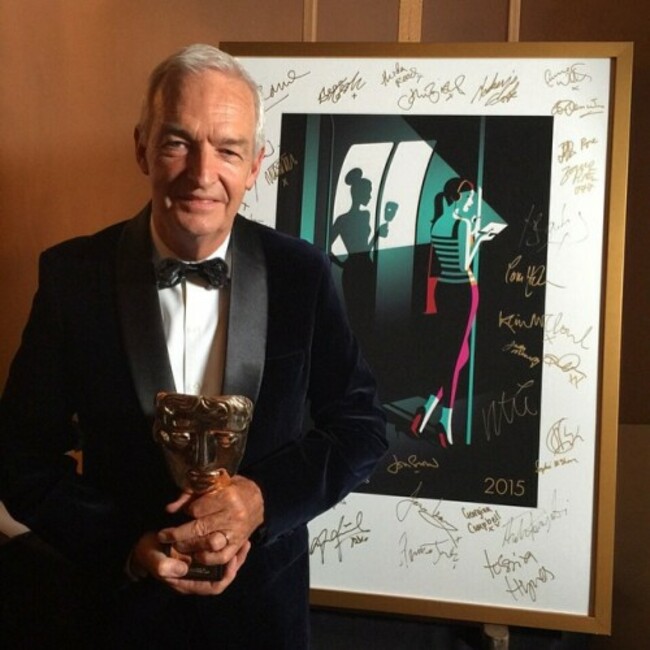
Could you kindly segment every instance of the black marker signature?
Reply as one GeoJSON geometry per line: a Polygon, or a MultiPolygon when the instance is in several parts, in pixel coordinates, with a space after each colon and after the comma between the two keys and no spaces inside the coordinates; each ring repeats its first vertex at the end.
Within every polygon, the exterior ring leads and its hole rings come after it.
{"type": "MultiPolygon", "coordinates": [[[[396,506],[396,516],[399,522],[403,522],[412,512],[416,514],[429,525],[449,533],[454,532],[458,530],[454,525],[446,521],[439,511],[442,502],[438,501],[432,510],[427,509],[423,504],[414,497],[410,497],[399,501],[396,506]]],[[[417,496],[422,486],[421,482],[413,495],[417,496]]]]}
{"type": "Polygon", "coordinates": [[[504,530],[502,541],[502,547],[526,541],[535,541],[540,534],[545,534],[549,533],[555,521],[563,518],[568,515],[568,508],[559,507],[557,493],[554,491],[550,510],[543,508],[518,515],[507,520],[501,528],[504,530]]]}
{"type": "Polygon", "coordinates": [[[363,526],[363,514],[360,510],[356,516],[355,521],[347,521],[345,515],[340,517],[337,527],[332,529],[324,528],[316,537],[311,540],[310,547],[310,555],[313,555],[318,549],[320,552],[321,564],[325,564],[325,558],[326,550],[329,545],[336,550],[339,562],[343,562],[343,550],[345,546],[353,547],[369,540],[368,535],[371,531],[363,526]]]}
{"type": "Polygon", "coordinates": [[[537,576],[529,579],[511,578],[506,576],[505,581],[507,586],[506,593],[510,594],[516,602],[523,597],[528,597],[532,602],[536,602],[537,598],[537,592],[541,584],[555,580],[555,574],[544,566],[538,567],[537,576]]]}
{"type": "Polygon", "coordinates": [[[272,100],[276,100],[269,104],[265,105],[266,110],[269,110],[288,97],[288,89],[298,80],[312,73],[310,71],[299,73],[292,69],[287,71],[285,78],[280,81],[271,84],[268,91],[264,94],[263,98],[265,102],[272,100]]]}
{"type": "Polygon", "coordinates": [[[357,96],[357,92],[361,90],[366,84],[358,70],[351,79],[344,77],[336,82],[328,88],[323,87],[319,93],[318,99],[319,105],[326,102],[337,103],[348,93],[355,100],[357,96]]]}
{"type": "Polygon", "coordinates": [[[399,542],[399,547],[401,559],[400,566],[407,567],[415,562],[416,560],[424,558],[433,565],[437,565],[444,560],[449,560],[455,564],[459,559],[458,543],[461,538],[457,537],[427,542],[414,546],[409,545],[408,535],[405,531],[400,537],[399,542]]]}

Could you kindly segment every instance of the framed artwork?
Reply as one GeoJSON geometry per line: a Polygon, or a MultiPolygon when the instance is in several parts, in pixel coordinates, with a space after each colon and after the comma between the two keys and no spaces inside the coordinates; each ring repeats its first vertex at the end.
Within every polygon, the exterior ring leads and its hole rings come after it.
{"type": "Polygon", "coordinates": [[[388,421],[390,450],[369,481],[310,525],[313,604],[320,606],[601,633],[610,631],[621,302],[632,48],[626,43],[387,45],[353,44],[227,44],[222,47],[238,57],[260,85],[266,112],[266,158],[256,186],[245,198],[244,215],[310,241],[327,253],[351,324],[376,375],[388,421]]]}

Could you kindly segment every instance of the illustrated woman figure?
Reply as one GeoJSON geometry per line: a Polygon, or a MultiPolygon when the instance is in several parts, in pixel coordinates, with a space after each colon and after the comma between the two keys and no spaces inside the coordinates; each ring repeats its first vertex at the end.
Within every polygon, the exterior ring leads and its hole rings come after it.
{"type": "Polygon", "coordinates": [[[425,403],[424,407],[415,414],[411,424],[411,433],[416,437],[423,437],[424,430],[435,408],[441,404],[441,417],[433,429],[443,447],[453,443],[452,426],[453,412],[460,374],[468,362],[470,352],[469,341],[479,303],[479,290],[477,281],[472,270],[472,262],[482,242],[495,236],[496,232],[491,229],[481,230],[480,218],[474,212],[475,195],[474,186],[468,179],[452,178],[446,182],[442,191],[434,198],[434,214],[431,224],[431,252],[438,266],[438,275],[435,287],[435,309],[440,321],[439,337],[436,343],[436,367],[438,378],[435,389],[425,403]]]}
{"type": "Polygon", "coordinates": [[[352,327],[362,340],[367,341],[371,333],[374,312],[376,284],[375,267],[371,252],[375,245],[377,236],[371,238],[371,213],[366,207],[372,198],[372,182],[364,177],[361,169],[356,167],[349,170],[345,177],[345,183],[350,187],[351,205],[347,212],[338,216],[331,228],[331,244],[340,236],[346,250],[346,255],[342,258],[336,258],[332,260],[342,268],[341,282],[346,305],[352,327]]]}

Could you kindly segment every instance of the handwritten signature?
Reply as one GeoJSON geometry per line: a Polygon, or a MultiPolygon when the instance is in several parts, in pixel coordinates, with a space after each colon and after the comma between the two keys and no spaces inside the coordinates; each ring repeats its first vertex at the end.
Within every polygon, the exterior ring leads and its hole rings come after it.
{"type": "Polygon", "coordinates": [[[433,509],[428,509],[416,498],[422,487],[422,483],[420,483],[412,495],[408,498],[399,500],[396,505],[396,518],[402,523],[411,513],[415,513],[428,524],[447,533],[457,532],[458,529],[452,524],[446,520],[440,512],[441,501],[438,501],[433,509]]]}
{"type": "Polygon", "coordinates": [[[501,435],[504,424],[511,424],[517,419],[538,415],[538,409],[530,403],[527,391],[533,388],[535,383],[534,380],[529,380],[522,384],[519,384],[515,393],[509,396],[503,391],[500,398],[492,401],[488,407],[484,409],[482,415],[485,435],[487,440],[490,440],[493,434],[497,436],[501,435]]]}
{"type": "Polygon", "coordinates": [[[540,328],[540,329],[544,328],[546,316],[542,314],[533,313],[524,317],[517,313],[505,313],[501,310],[499,311],[498,324],[499,328],[504,327],[512,333],[514,334],[520,330],[528,330],[540,328]]]}
{"type": "Polygon", "coordinates": [[[463,516],[468,520],[467,525],[468,531],[473,534],[479,532],[491,532],[500,527],[501,521],[501,516],[498,511],[494,511],[490,506],[480,506],[470,510],[466,510],[464,506],[461,509],[463,516]]]}
{"type": "Polygon", "coordinates": [[[576,194],[585,193],[591,191],[597,181],[597,174],[595,161],[590,161],[572,165],[566,165],[562,170],[562,175],[560,181],[560,185],[568,184],[573,187],[576,194]]]}
{"type": "Polygon", "coordinates": [[[506,284],[518,284],[523,286],[525,298],[533,295],[533,290],[538,287],[542,287],[547,283],[546,278],[546,269],[545,265],[536,265],[530,264],[524,269],[520,266],[523,259],[521,255],[518,255],[507,264],[504,280],[506,284]]]}
{"type": "Polygon", "coordinates": [[[543,508],[536,510],[526,512],[508,519],[502,527],[503,530],[502,547],[518,544],[523,541],[535,541],[540,534],[549,533],[552,528],[554,523],[568,515],[568,508],[559,507],[557,493],[558,492],[554,491],[550,510],[543,508]]]}
{"type": "Polygon", "coordinates": [[[515,601],[522,597],[527,597],[534,603],[537,599],[537,592],[541,584],[554,580],[556,576],[545,566],[540,564],[534,554],[530,551],[520,554],[513,553],[509,555],[500,554],[496,560],[490,558],[486,550],[484,550],[485,560],[483,567],[489,571],[492,579],[503,578],[506,592],[512,596],[515,601]],[[533,576],[529,577],[532,570],[533,576]]]}
{"type": "Polygon", "coordinates": [[[552,115],[572,117],[573,115],[577,115],[580,119],[592,115],[602,114],[605,110],[605,106],[599,102],[595,97],[591,101],[586,104],[579,104],[571,99],[558,100],[554,105],[551,110],[552,115]]]}
{"type": "Polygon", "coordinates": [[[579,426],[577,431],[570,430],[567,424],[567,418],[563,417],[556,421],[550,428],[547,434],[546,441],[547,449],[554,454],[564,454],[572,450],[575,446],[577,442],[583,440],[579,432],[579,426]]]}
{"type": "Polygon", "coordinates": [[[563,163],[569,162],[572,159],[578,154],[587,150],[598,143],[598,139],[594,137],[581,137],[579,144],[579,149],[576,145],[575,141],[570,139],[562,141],[559,145],[560,150],[557,158],[558,162],[563,163]]]}
{"type": "Polygon", "coordinates": [[[490,577],[494,579],[504,574],[510,574],[519,570],[531,561],[536,563],[537,559],[530,550],[522,554],[512,553],[508,556],[501,553],[496,560],[491,559],[486,549],[484,550],[485,562],[483,568],[488,569],[490,573],[490,577]]]}
{"type": "Polygon", "coordinates": [[[318,97],[319,104],[330,102],[334,104],[338,103],[342,98],[348,95],[354,99],[356,99],[358,93],[366,84],[359,71],[356,71],[352,78],[344,77],[328,87],[323,87],[320,91],[318,97]]]}
{"type": "Polygon", "coordinates": [[[592,326],[587,327],[582,333],[574,333],[572,329],[564,323],[564,312],[559,312],[555,314],[549,314],[545,316],[544,338],[547,343],[554,343],[560,338],[565,340],[583,350],[590,350],[589,339],[593,330],[592,326]]]}
{"type": "Polygon", "coordinates": [[[387,471],[392,474],[397,474],[403,470],[412,470],[417,473],[424,469],[439,469],[439,463],[435,458],[424,460],[419,459],[416,454],[409,455],[406,460],[401,460],[393,453],[393,461],[387,466],[387,471]]]}
{"type": "Polygon", "coordinates": [[[583,216],[581,211],[578,210],[575,216],[571,215],[568,211],[567,205],[563,204],[561,213],[557,219],[551,219],[549,224],[548,237],[548,244],[558,245],[560,249],[566,242],[573,243],[579,243],[586,240],[588,236],[588,226],[583,216]]]}
{"type": "MultiPolygon", "coordinates": [[[[498,328],[504,328],[514,334],[522,330],[543,329],[545,342],[552,344],[562,340],[582,350],[589,350],[592,346],[590,340],[593,330],[593,326],[588,326],[583,331],[575,332],[570,326],[565,323],[565,317],[563,312],[544,314],[539,314],[535,312],[524,317],[517,312],[505,312],[500,309],[498,317],[498,328]]],[[[570,369],[564,365],[562,369],[570,369]]],[[[513,347],[510,345],[505,348],[513,347]]]]}
{"type": "Polygon", "coordinates": [[[525,360],[528,364],[529,368],[533,368],[538,365],[541,361],[539,357],[528,352],[525,345],[517,342],[513,340],[507,344],[502,349],[503,351],[519,357],[525,360]]]}
{"type": "Polygon", "coordinates": [[[561,371],[567,375],[570,384],[576,387],[587,377],[586,373],[580,370],[581,358],[578,354],[573,353],[569,353],[559,356],[548,352],[544,357],[544,363],[549,366],[556,367],[561,371]]]}
{"type": "Polygon", "coordinates": [[[479,101],[486,106],[492,106],[498,104],[508,103],[513,99],[517,97],[517,92],[520,84],[518,76],[514,72],[506,77],[499,76],[499,73],[494,73],[491,78],[487,74],[470,102],[472,103],[479,101]]]}
{"type": "Polygon", "coordinates": [[[583,350],[591,349],[591,345],[588,344],[588,340],[593,330],[592,326],[587,327],[582,333],[574,333],[569,326],[564,323],[564,312],[559,312],[555,314],[548,314],[545,318],[544,338],[546,342],[553,343],[560,337],[583,350]]]}
{"type": "Polygon", "coordinates": [[[402,63],[395,62],[394,67],[389,71],[383,70],[380,85],[387,86],[393,82],[398,88],[403,84],[414,79],[418,83],[422,80],[423,76],[415,67],[406,68],[402,63]]]}
{"type": "MultiPolygon", "coordinates": [[[[588,233],[588,227],[582,213],[578,210],[575,215],[570,213],[565,202],[559,215],[555,216],[550,215],[547,227],[545,223],[544,213],[533,204],[523,222],[522,233],[519,242],[520,247],[532,248],[536,251],[541,251],[548,245],[558,246],[559,249],[566,243],[578,243],[586,240],[588,233]]],[[[596,179],[590,176],[592,170],[588,170],[583,176],[581,182],[575,184],[574,193],[578,194],[583,193],[592,187],[596,179]]],[[[577,179],[580,170],[564,170],[568,181],[570,173],[577,179]]]]}
{"type": "Polygon", "coordinates": [[[436,104],[442,101],[450,101],[458,95],[465,95],[463,88],[465,80],[465,75],[460,75],[454,79],[446,81],[441,84],[435,81],[431,81],[422,88],[411,88],[408,93],[399,97],[397,104],[400,108],[406,111],[410,111],[418,101],[426,101],[432,104],[436,104]]]}
{"type": "Polygon", "coordinates": [[[310,74],[310,71],[299,73],[292,69],[291,69],[286,72],[285,78],[277,82],[270,84],[269,89],[266,91],[262,88],[264,102],[269,102],[276,100],[269,104],[265,104],[266,110],[269,110],[288,97],[288,90],[294,83],[310,74]],[[283,96],[279,97],[280,93],[283,96]]]}
{"type": "Polygon", "coordinates": [[[326,554],[327,548],[335,549],[339,562],[343,562],[343,556],[344,548],[352,548],[369,540],[370,529],[364,527],[363,522],[363,513],[359,510],[354,521],[349,521],[344,514],[340,518],[336,528],[325,528],[316,536],[311,540],[310,547],[310,555],[313,555],[316,551],[320,552],[321,565],[325,563],[326,554]]]}
{"type": "Polygon", "coordinates": [[[457,527],[447,520],[441,512],[441,501],[438,501],[432,509],[428,508],[417,498],[423,485],[421,481],[410,497],[396,502],[396,517],[399,522],[404,522],[409,515],[413,514],[417,516],[430,526],[444,535],[441,539],[427,542],[412,549],[408,544],[408,537],[405,532],[400,538],[400,552],[402,559],[400,566],[406,566],[417,557],[423,555],[430,556],[435,565],[443,558],[448,558],[454,562],[458,561],[458,547],[460,539],[457,527]]]}
{"type": "Polygon", "coordinates": [[[578,463],[578,458],[561,456],[555,458],[551,461],[542,461],[538,459],[535,464],[535,470],[537,474],[542,475],[555,468],[578,463]]]}
{"type": "Polygon", "coordinates": [[[544,224],[545,219],[543,211],[539,209],[533,204],[530,209],[527,215],[523,220],[524,224],[519,242],[520,247],[524,246],[528,248],[534,248],[541,250],[546,247],[547,233],[547,229],[544,224]]]}
{"type": "Polygon", "coordinates": [[[516,602],[521,598],[528,598],[533,602],[537,602],[537,592],[542,584],[555,580],[555,574],[544,566],[537,568],[537,575],[530,579],[512,578],[506,576],[505,580],[507,588],[506,593],[510,594],[516,602]]]}
{"type": "Polygon", "coordinates": [[[294,167],[298,165],[298,161],[292,153],[283,153],[280,157],[269,165],[264,174],[267,184],[271,185],[286,174],[287,174],[294,169],[294,167]]]}
{"type": "Polygon", "coordinates": [[[570,86],[577,90],[583,81],[591,81],[592,77],[588,73],[583,71],[584,63],[575,63],[555,72],[548,69],[544,71],[544,79],[546,84],[550,87],[566,87],[570,86]]]}
{"type": "Polygon", "coordinates": [[[438,564],[444,560],[448,560],[455,564],[459,559],[459,552],[458,543],[460,537],[439,540],[428,542],[413,546],[409,544],[408,534],[405,531],[400,537],[399,542],[400,558],[400,566],[407,567],[419,559],[424,558],[434,565],[438,564]]]}

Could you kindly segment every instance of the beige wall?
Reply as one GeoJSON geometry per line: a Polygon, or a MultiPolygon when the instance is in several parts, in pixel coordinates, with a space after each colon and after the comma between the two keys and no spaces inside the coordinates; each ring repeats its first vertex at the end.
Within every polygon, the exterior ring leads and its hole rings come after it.
{"type": "Polygon", "coordinates": [[[17,345],[36,284],[37,254],[45,247],[70,236],[89,232],[135,213],[146,201],[146,186],[134,162],[131,137],[148,71],[164,56],[188,42],[218,42],[222,40],[300,40],[302,35],[302,0],[286,0],[270,3],[246,0],[5,0],[0,3],[0,219],[0,274],[5,284],[3,306],[0,312],[0,385],[4,385],[8,365],[17,345]]]}

